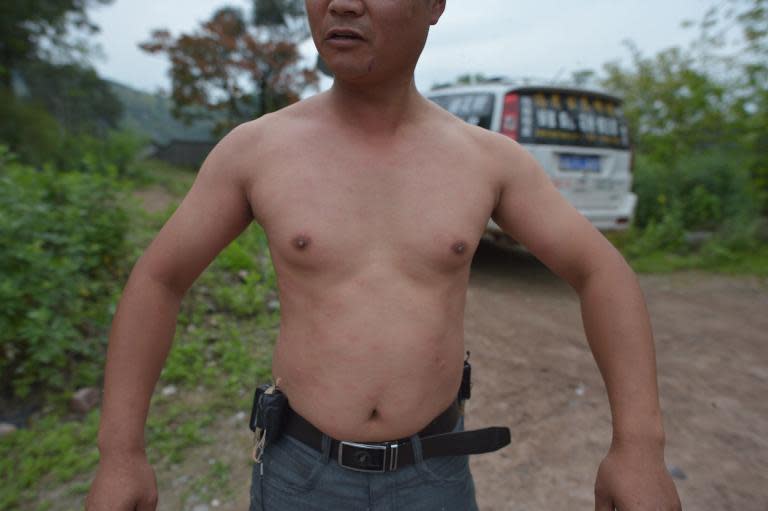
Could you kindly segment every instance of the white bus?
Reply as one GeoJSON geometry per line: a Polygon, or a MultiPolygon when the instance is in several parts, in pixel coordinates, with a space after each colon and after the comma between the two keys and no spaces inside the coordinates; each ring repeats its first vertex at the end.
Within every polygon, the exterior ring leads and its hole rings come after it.
{"type": "MultiPolygon", "coordinates": [[[[491,82],[474,85],[458,86],[431,90],[425,96],[465,121],[503,134],[515,140],[531,153],[548,174],[563,196],[601,231],[622,230],[628,227],[634,215],[637,198],[631,191],[632,177],[632,155],[627,124],[622,112],[620,99],[601,91],[569,87],[518,85],[491,82]]],[[[487,228],[487,236],[497,240],[506,238],[500,229],[491,219],[487,228]]]]}

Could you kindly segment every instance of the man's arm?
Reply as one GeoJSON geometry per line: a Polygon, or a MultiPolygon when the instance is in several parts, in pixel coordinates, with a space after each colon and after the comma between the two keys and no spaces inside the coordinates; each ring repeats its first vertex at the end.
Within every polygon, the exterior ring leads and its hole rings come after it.
{"type": "Polygon", "coordinates": [[[652,509],[671,510],[680,508],[674,485],[666,472],[663,458],[664,436],[658,396],[654,344],[646,305],[636,277],[622,256],[559,192],[535,160],[515,142],[497,139],[499,161],[513,163],[502,170],[498,201],[492,217],[499,226],[574,288],[580,297],[583,322],[589,345],[606,385],[613,419],[613,439],[611,452],[601,467],[596,486],[597,509],[613,509],[613,504],[625,511],[652,509]]]}
{"type": "Polygon", "coordinates": [[[89,509],[121,509],[122,504],[116,501],[115,490],[135,484],[147,492],[147,478],[139,485],[136,480],[140,471],[123,466],[126,459],[144,459],[144,428],[151,396],[172,343],[180,304],[185,293],[203,270],[222,249],[250,224],[252,216],[247,197],[247,163],[242,156],[251,144],[252,132],[244,125],[235,129],[220,141],[204,162],[191,188],[178,208],[162,228],[133,268],[117,308],[110,331],[104,381],[104,396],[98,439],[101,456],[100,470],[109,474],[98,473],[89,497],[89,509]],[[106,470],[104,464],[111,467],[122,465],[122,469],[106,470]]]}

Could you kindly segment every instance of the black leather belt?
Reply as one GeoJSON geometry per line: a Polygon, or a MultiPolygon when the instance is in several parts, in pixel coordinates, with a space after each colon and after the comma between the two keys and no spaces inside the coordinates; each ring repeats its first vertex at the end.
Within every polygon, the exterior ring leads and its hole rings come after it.
{"type": "MultiPolygon", "coordinates": [[[[491,452],[510,444],[510,430],[505,427],[492,427],[468,431],[452,432],[461,413],[459,403],[457,399],[448,408],[417,434],[421,441],[423,459],[439,456],[455,456],[491,452]]],[[[373,442],[367,443],[342,441],[331,438],[330,456],[342,467],[363,472],[384,472],[393,471],[398,468],[414,464],[415,460],[412,443],[409,438],[383,442],[373,442]]],[[[323,433],[288,406],[284,432],[322,453],[322,441],[323,433]]]]}

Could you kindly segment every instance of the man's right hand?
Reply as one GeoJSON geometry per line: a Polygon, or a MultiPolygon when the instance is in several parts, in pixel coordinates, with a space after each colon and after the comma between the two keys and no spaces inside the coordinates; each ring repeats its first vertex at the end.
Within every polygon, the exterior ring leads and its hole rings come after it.
{"type": "Polygon", "coordinates": [[[155,511],[157,503],[157,486],[155,474],[145,455],[141,454],[114,455],[102,456],[93,482],[85,503],[85,511],[155,511]]]}

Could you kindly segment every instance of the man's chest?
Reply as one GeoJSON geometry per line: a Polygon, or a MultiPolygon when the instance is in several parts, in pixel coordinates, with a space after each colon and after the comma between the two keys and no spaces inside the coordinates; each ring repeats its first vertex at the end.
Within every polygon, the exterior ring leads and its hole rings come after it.
{"type": "Polygon", "coordinates": [[[305,151],[300,149],[279,159],[267,158],[248,192],[254,215],[267,234],[273,255],[297,266],[330,268],[336,265],[349,265],[351,260],[362,263],[396,259],[412,266],[448,271],[468,264],[482,235],[495,203],[496,189],[476,160],[458,153],[410,152],[398,155],[370,155],[345,153],[343,148],[305,151]]]}

